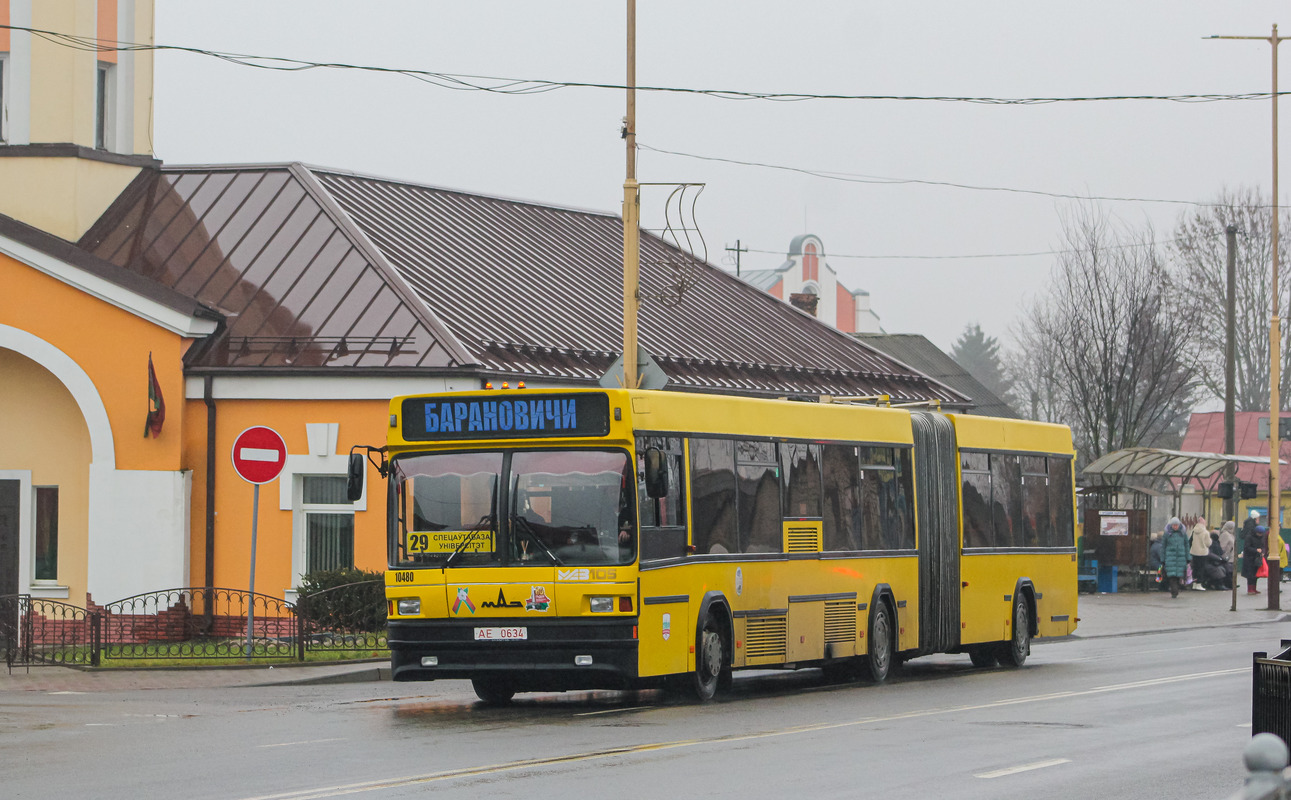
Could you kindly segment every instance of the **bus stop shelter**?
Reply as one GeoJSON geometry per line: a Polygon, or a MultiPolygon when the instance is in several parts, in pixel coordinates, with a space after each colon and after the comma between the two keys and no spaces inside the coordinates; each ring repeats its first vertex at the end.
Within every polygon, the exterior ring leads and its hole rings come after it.
{"type": "Polygon", "coordinates": [[[1124,449],[1105,454],[1084,468],[1082,474],[1098,481],[1105,486],[1121,485],[1124,478],[1161,479],[1169,481],[1172,490],[1174,515],[1179,515],[1182,488],[1194,479],[1203,490],[1203,502],[1221,481],[1223,468],[1230,463],[1248,463],[1269,464],[1268,456],[1249,456],[1199,452],[1190,452],[1141,447],[1124,449]]]}
{"type": "MultiPolygon", "coordinates": [[[[1239,463],[1269,463],[1268,457],[1180,451],[1157,448],[1127,448],[1104,455],[1085,467],[1082,474],[1095,483],[1102,497],[1115,496],[1118,489],[1124,486],[1127,478],[1166,483],[1170,489],[1173,516],[1180,515],[1182,489],[1193,480],[1202,488],[1203,509],[1221,480],[1227,465],[1239,463]]],[[[1133,519],[1134,515],[1146,512],[1086,508],[1082,523],[1083,532],[1080,557],[1083,575],[1097,582],[1099,591],[1116,591],[1118,566],[1131,567],[1144,574],[1147,548],[1146,519],[1133,519]],[[1101,513],[1120,513],[1131,517],[1133,531],[1127,531],[1120,537],[1105,538],[1094,518],[1101,513]]]]}

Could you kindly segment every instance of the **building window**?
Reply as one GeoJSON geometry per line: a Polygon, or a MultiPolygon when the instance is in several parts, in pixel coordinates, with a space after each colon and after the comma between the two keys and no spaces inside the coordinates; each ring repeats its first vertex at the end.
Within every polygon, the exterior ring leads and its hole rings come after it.
{"type": "Polygon", "coordinates": [[[803,267],[803,282],[819,282],[819,271],[817,249],[815,245],[810,243],[804,246],[803,267]]]}
{"type": "Polygon", "coordinates": [[[113,107],[115,93],[114,89],[115,71],[115,65],[99,61],[97,65],[96,79],[95,149],[110,149],[112,145],[112,133],[114,121],[113,107]]]}
{"type": "Polygon", "coordinates": [[[0,144],[8,142],[7,86],[8,72],[8,53],[4,52],[0,54],[0,144]]]}
{"type": "Polygon", "coordinates": [[[346,478],[342,476],[307,476],[302,476],[302,501],[299,509],[303,516],[305,540],[305,573],[354,567],[354,508],[346,499],[346,478]]]}
{"type": "Polygon", "coordinates": [[[57,580],[58,532],[58,504],[59,492],[58,487],[50,486],[35,487],[35,515],[34,580],[39,581],[53,581],[57,580]]]}

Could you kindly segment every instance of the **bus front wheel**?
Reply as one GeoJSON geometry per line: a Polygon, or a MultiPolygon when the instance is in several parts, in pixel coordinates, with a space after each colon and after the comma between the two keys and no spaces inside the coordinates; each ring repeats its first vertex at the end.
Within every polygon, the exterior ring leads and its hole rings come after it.
{"type": "Polygon", "coordinates": [[[893,662],[893,642],[891,620],[887,604],[879,600],[870,615],[869,634],[869,650],[866,660],[866,672],[871,681],[875,683],[882,683],[888,678],[893,662]]]}
{"type": "Polygon", "coordinates": [[[696,654],[695,671],[693,677],[693,690],[696,697],[701,703],[712,700],[721,684],[730,682],[723,680],[723,674],[728,671],[725,655],[727,651],[725,637],[716,620],[710,617],[706,620],[700,635],[696,654]]]}
{"type": "Polygon", "coordinates": [[[1024,664],[1029,654],[1031,636],[1030,631],[1030,618],[1029,605],[1025,597],[1020,595],[1015,598],[1012,619],[1012,636],[1009,642],[1001,643],[999,655],[1000,661],[1009,666],[1019,667],[1024,664]]]}
{"type": "Polygon", "coordinates": [[[475,692],[481,701],[490,706],[499,706],[509,704],[517,691],[510,684],[499,678],[472,678],[472,685],[475,692]]]}

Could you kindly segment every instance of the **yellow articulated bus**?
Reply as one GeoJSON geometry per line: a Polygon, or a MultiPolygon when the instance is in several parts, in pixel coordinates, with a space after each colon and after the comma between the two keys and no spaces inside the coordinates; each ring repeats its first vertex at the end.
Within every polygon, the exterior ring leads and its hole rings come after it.
{"type": "MultiPolygon", "coordinates": [[[[391,403],[389,436],[380,465],[389,485],[388,638],[395,681],[470,678],[481,699],[499,704],[524,691],[681,685],[706,701],[727,684],[736,669],[819,667],[842,678],[860,673],[883,682],[895,661],[932,653],[967,653],[978,666],[1024,663],[1033,637],[1069,635],[1076,624],[1073,457],[1070,431],[1058,425],[839,402],[798,402],[658,391],[506,389],[395,398],[391,403]]],[[[351,455],[351,489],[361,489],[365,456],[351,455]]]]}

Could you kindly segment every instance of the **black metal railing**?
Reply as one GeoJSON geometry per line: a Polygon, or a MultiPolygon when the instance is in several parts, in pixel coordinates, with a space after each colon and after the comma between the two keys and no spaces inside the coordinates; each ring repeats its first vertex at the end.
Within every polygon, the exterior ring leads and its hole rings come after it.
{"type": "Polygon", "coordinates": [[[1271,733],[1278,736],[1285,742],[1291,742],[1291,640],[1282,640],[1283,651],[1273,658],[1269,658],[1266,652],[1253,653],[1252,734],[1271,733]]]}
{"type": "Polygon", "coordinates": [[[61,665],[75,664],[97,666],[98,652],[94,645],[96,620],[85,609],[55,600],[34,598],[29,595],[0,595],[0,646],[7,666],[48,664],[61,665]]]}
{"type": "Polygon", "coordinates": [[[331,652],[358,655],[382,655],[386,648],[386,607],[381,580],[349,584],[301,596],[296,604],[272,596],[225,588],[185,587],[145,593],[89,608],[23,595],[0,596],[0,652],[8,668],[46,665],[108,666],[115,662],[139,666],[198,660],[306,660],[308,653],[331,652]]]}
{"type": "Polygon", "coordinates": [[[386,649],[386,606],[383,581],[377,580],[352,583],[298,596],[296,610],[301,623],[301,636],[303,649],[308,651],[375,652],[386,649]]]}
{"type": "Polygon", "coordinates": [[[286,659],[299,657],[299,623],[292,604],[272,596],[232,589],[185,587],[136,595],[101,607],[103,656],[109,659],[150,660],[242,658],[247,659],[286,659]]]}

